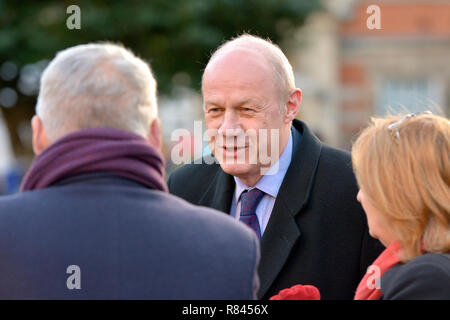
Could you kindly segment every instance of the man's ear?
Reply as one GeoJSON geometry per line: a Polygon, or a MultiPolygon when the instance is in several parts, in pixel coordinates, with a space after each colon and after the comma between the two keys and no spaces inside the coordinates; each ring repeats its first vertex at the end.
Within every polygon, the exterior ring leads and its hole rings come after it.
{"type": "Polygon", "coordinates": [[[160,119],[156,117],[152,122],[150,126],[150,132],[149,130],[148,140],[151,145],[157,149],[161,151],[162,143],[162,132],[160,119]]]}
{"type": "Polygon", "coordinates": [[[291,122],[297,115],[299,111],[302,98],[302,93],[300,89],[296,88],[292,90],[291,90],[288,101],[286,102],[284,118],[284,122],[287,123],[291,122]]]}
{"type": "Polygon", "coordinates": [[[36,155],[40,154],[51,144],[49,140],[41,119],[36,115],[32,118],[31,122],[32,130],[32,138],[33,150],[36,155]]]}

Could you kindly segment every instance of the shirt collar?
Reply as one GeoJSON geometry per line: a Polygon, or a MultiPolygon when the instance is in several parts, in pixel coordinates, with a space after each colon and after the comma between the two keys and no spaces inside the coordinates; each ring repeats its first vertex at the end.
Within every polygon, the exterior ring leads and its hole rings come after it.
{"type": "Polygon", "coordinates": [[[250,187],[243,183],[239,178],[235,177],[234,178],[236,184],[235,193],[235,199],[237,204],[243,191],[252,189],[256,188],[275,198],[276,198],[278,192],[291,161],[293,149],[293,142],[292,131],[291,131],[288,142],[280,157],[276,163],[270,167],[266,174],[260,179],[254,187],[250,187]]]}

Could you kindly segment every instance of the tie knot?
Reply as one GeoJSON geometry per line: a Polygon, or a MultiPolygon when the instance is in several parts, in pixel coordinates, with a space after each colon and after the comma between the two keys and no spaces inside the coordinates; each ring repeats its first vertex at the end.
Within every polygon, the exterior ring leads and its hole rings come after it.
{"type": "Polygon", "coordinates": [[[241,195],[241,213],[240,211],[241,216],[246,215],[256,214],[256,209],[259,203],[263,197],[265,193],[262,191],[256,188],[253,189],[249,191],[244,191],[241,195]]]}

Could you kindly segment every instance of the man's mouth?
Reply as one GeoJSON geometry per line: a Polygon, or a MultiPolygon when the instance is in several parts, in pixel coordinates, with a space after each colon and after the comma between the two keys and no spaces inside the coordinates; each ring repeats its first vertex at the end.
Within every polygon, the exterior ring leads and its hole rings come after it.
{"type": "Polygon", "coordinates": [[[239,146],[241,147],[233,146],[222,146],[222,149],[227,152],[235,152],[246,149],[248,147],[246,146],[239,146]]]}

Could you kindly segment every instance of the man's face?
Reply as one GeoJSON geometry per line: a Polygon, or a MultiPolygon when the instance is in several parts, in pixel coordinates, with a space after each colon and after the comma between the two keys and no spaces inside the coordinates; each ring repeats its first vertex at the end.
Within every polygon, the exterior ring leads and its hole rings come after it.
{"type": "Polygon", "coordinates": [[[271,66],[265,58],[259,54],[243,49],[235,49],[216,58],[206,68],[203,79],[203,93],[206,127],[209,132],[209,145],[224,171],[240,178],[249,185],[253,185],[260,179],[263,166],[268,168],[279,156],[289,137],[289,122],[284,121],[284,117],[280,110],[280,93],[271,66]],[[267,164],[267,157],[271,157],[271,162],[267,164]]]}

